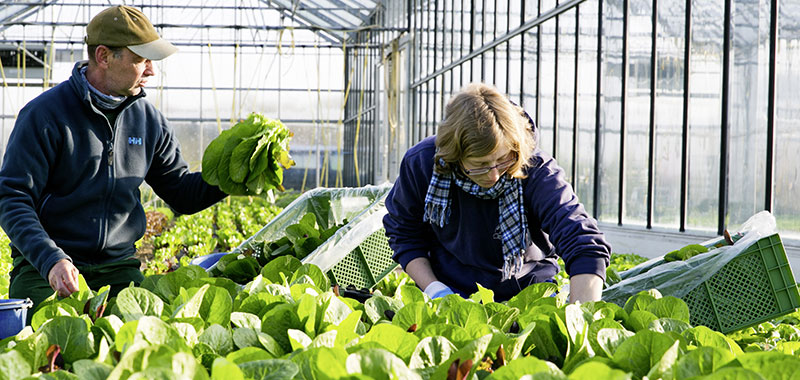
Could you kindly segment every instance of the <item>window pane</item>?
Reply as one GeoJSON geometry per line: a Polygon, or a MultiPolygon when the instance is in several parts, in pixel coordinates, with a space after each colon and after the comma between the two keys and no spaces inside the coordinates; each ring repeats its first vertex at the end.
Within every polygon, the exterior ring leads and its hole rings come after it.
{"type": "Polygon", "coordinates": [[[777,50],[776,105],[775,132],[776,131],[774,204],[773,208],[781,234],[790,235],[795,238],[800,238],[800,202],[797,202],[797,193],[800,188],[800,162],[797,158],[797,148],[800,144],[800,109],[797,105],[797,95],[800,91],[800,68],[796,65],[800,60],[800,2],[781,2],[779,10],[779,37],[777,50]]]}
{"type": "Polygon", "coordinates": [[[766,115],[768,82],[769,4],[767,0],[736,0],[734,6],[735,11],[733,19],[735,34],[733,39],[730,90],[730,157],[728,190],[729,210],[729,229],[734,230],[751,216],[764,209],[766,154],[766,115]]]}
{"type": "MultiPolygon", "coordinates": [[[[680,215],[679,211],[680,199],[682,135],[683,91],[685,10],[685,1],[681,0],[659,1],[658,17],[659,29],[658,27],[656,82],[657,97],[656,104],[656,135],[654,192],[654,225],[675,228],[679,225],[680,215]]],[[[714,112],[712,109],[697,112],[714,112]]]]}
{"type": "Polygon", "coordinates": [[[598,5],[596,1],[587,1],[580,6],[580,20],[578,82],[578,147],[577,152],[578,168],[576,178],[574,182],[575,191],[588,212],[592,215],[594,208],[593,196],[594,184],[595,133],[596,123],[597,43],[597,15],[598,5]]]}
{"type": "Polygon", "coordinates": [[[572,165],[573,161],[573,127],[575,68],[575,19],[576,11],[572,9],[559,17],[558,70],[558,144],[557,157],[559,165],[565,170],[565,178],[568,182],[573,183],[572,165]]]}
{"type": "Polygon", "coordinates": [[[554,128],[554,115],[555,111],[554,107],[555,63],[555,35],[556,31],[555,24],[555,19],[551,19],[542,26],[541,45],[540,98],[540,148],[551,155],[555,155],[553,134],[554,128]]]}
{"type": "Polygon", "coordinates": [[[645,225],[647,218],[647,203],[648,165],[650,100],[652,39],[652,0],[630,0],[628,26],[628,69],[626,117],[625,186],[625,193],[624,200],[625,204],[623,220],[625,224],[645,225]]]}
{"type": "Polygon", "coordinates": [[[718,221],[720,129],[721,117],[722,55],[723,16],[724,0],[694,2],[692,13],[692,33],[690,67],[689,144],[689,178],[687,200],[687,228],[716,231],[718,221]]]}
{"type": "Polygon", "coordinates": [[[603,22],[604,34],[602,54],[603,67],[601,113],[602,128],[600,160],[599,209],[598,220],[617,223],[618,213],[619,174],[621,105],[622,43],[623,26],[622,11],[622,0],[604,0],[603,22]]]}

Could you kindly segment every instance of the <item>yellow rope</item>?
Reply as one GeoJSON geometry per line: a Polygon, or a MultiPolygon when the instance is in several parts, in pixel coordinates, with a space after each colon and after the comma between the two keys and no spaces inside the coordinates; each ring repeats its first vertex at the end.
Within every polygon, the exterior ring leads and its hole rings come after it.
{"type": "MultiPolygon", "coordinates": [[[[361,91],[359,97],[359,101],[357,118],[356,123],[356,128],[354,140],[353,157],[356,180],[357,187],[360,187],[360,177],[358,165],[358,143],[360,132],[361,122],[363,107],[363,103],[366,86],[362,82],[361,87],[361,91]]],[[[366,55],[363,59],[364,63],[362,68],[363,70],[362,74],[365,74],[367,67],[367,59],[366,55]]],[[[369,41],[370,37],[370,33],[368,31],[366,40],[369,41]]]]}
{"type": "Polygon", "coordinates": [[[22,40],[22,53],[21,57],[22,61],[22,73],[21,77],[23,78],[22,83],[22,88],[25,89],[27,80],[25,80],[25,79],[27,75],[26,69],[27,71],[27,44],[26,40],[22,40]]]}
{"type": "MultiPolygon", "coordinates": [[[[329,130],[329,118],[330,114],[326,113],[323,123],[323,144],[326,148],[324,153],[320,183],[323,183],[324,178],[324,186],[327,187],[330,175],[329,170],[329,161],[330,153],[327,148],[329,141],[327,130],[329,130]]],[[[320,71],[320,63],[319,50],[318,49],[317,72],[318,76],[317,81],[318,104],[321,104],[320,71]]],[[[328,86],[328,101],[330,101],[330,86],[328,86]]],[[[330,109],[328,102],[328,107],[325,107],[326,111],[330,109]]],[[[330,70],[330,65],[327,66],[330,70]]]]}
{"type": "Polygon", "coordinates": [[[49,79],[52,74],[52,68],[54,52],[54,42],[55,26],[51,30],[51,41],[49,54],[45,49],[45,55],[44,60],[45,64],[43,70],[43,81],[42,92],[46,91],[49,87],[49,79]]]}
{"type": "MultiPolygon", "coordinates": [[[[338,132],[337,141],[337,174],[335,184],[336,188],[343,186],[343,177],[342,173],[343,167],[343,159],[342,155],[343,141],[343,115],[347,103],[352,82],[352,78],[354,73],[354,67],[351,67],[351,72],[346,87],[341,109],[337,123],[337,134],[338,132]]],[[[343,54],[346,50],[346,33],[343,39],[343,54]]],[[[343,59],[347,59],[346,55],[343,59]]]]}
{"type": "MultiPolygon", "coordinates": [[[[16,64],[18,65],[16,66],[17,72],[17,88],[18,90],[21,86],[21,76],[20,78],[22,64],[20,52],[20,48],[18,45],[17,52],[17,60],[16,64]]],[[[22,92],[18,91],[18,95],[22,92]]]]}
{"type": "MultiPolygon", "coordinates": [[[[3,82],[3,89],[4,95],[3,99],[9,99],[8,92],[8,86],[7,79],[5,73],[4,68],[2,64],[2,60],[0,60],[0,75],[2,76],[3,82]]],[[[12,107],[12,109],[16,109],[16,107],[12,107]]],[[[16,114],[15,117],[16,119],[16,114]]]]}
{"type": "Polygon", "coordinates": [[[216,116],[218,131],[220,134],[222,131],[221,122],[218,104],[217,97],[217,93],[215,85],[213,63],[211,51],[211,44],[207,42],[209,57],[209,66],[211,79],[213,96],[216,116]]]}
{"type": "Polygon", "coordinates": [[[237,119],[236,114],[236,85],[238,60],[239,48],[239,43],[237,42],[234,47],[233,77],[232,98],[232,107],[230,120],[230,124],[233,125],[237,119]]]}
{"type": "MultiPolygon", "coordinates": [[[[301,192],[304,192],[308,174],[309,166],[306,166],[304,170],[303,180],[301,184],[301,192]]],[[[319,114],[318,112],[314,118],[312,118],[312,122],[316,129],[319,130],[319,114]]],[[[311,100],[311,88],[307,86],[307,94],[311,100]]],[[[315,42],[314,48],[318,50],[317,38],[315,42]]],[[[319,63],[317,63],[317,75],[319,75],[319,63]]],[[[319,93],[319,87],[318,85],[317,93],[319,93]]]]}
{"type": "Polygon", "coordinates": [[[389,143],[388,145],[390,150],[394,143],[399,117],[398,113],[399,107],[399,68],[400,70],[399,44],[397,40],[392,41],[392,51],[390,57],[391,61],[389,66],[389,70],[386,71],[388,77],[386,85],[387,89],[387,99],[388,122],[390,129],[389,143]]]}

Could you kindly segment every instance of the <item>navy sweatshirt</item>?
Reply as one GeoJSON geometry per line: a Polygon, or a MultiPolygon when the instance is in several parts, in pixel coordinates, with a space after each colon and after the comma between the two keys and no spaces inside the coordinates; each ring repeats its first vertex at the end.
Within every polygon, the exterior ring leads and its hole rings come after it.
{"type": "Polygon", "coordinates": [[[442,228],[423,221],[424,201],[433,172],[433,159],[435,151],[435,136],[430,136],[411,148],[404,156],[398,177],[386,200],[387,215],[383,219],[390,246],[394,251],[393,259],[404,268],[412,260],[419,257],[427,257],[438,280],[465,296],[477,291],[476,283],[493,290],[497,301],[507,300],[532,283],[551,281],[558,271],[557,255],[563,258],[568,275],[593,274],[605,278],[605,270],[608,265],[611,249],[596,225],[596,221],[588,215],[570,186],[564,179],[563,171],[552,158],[537,150],[532,158],[532,167],[527,170],[528,177],[522,181],[528,225],[533,244],[527,251],[523,268],[514,278],[502,282],[503,253],[500,239],[492,238],[498,223],[498,199],[483,200],[467,193],[454,184],[451,188],[451,212],[448,223],[442,228]]]}
{"type": "Polygon", "coordinates": [[[67,257],[76,265],[100,264],[131,257],[135,252],[134,243],[143,236],[146,228],[146,218],[140,199],[140,186],[145,180],[160,197],[178,212],[188,214],[202,210],[227,196],[219,189],[204,182],[200,173],[192,173],[181,156],[179,143],[163,115],[140,95],[125,105],[112,126],[100,110],[91,104],[89,90],[79,71],[86,62],[80,62],[75,65],[70,79],[36,97],[21,110],[9,140],[0,171],[0,225],[10,238],[12,245],[12,257],[22,255],[46,278],[53,264],[67,257]]]}

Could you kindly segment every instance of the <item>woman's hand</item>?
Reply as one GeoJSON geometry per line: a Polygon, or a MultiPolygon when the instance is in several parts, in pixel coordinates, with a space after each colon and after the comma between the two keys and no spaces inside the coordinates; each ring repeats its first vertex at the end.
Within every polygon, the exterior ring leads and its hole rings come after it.
{"type": "Polygon", "coordinates": [[[593,301],[599,301],[602,295],[603,279],[595,274],[579,274],[570,277],[570,303],[580,302],[583,303],[593,301]]]}

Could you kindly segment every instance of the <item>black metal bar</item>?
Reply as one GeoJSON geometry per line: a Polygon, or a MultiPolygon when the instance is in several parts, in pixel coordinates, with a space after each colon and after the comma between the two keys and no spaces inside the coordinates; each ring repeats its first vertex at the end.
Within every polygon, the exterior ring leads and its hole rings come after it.
{"type": "MultiPolygon", "coordinates": [[[[466,56],[462,56],[460,60],[467,60],[467,57],[475,57],[474,52],[475,26],[475,0],[471,0],[470,17],[470,41],[469,52],[466,56]]],[[[472,67],[473,61],[469,58],[470,64],[470,82],[474,81],[473,72],[474,72],[472,67]]]]}
{"type": "MultiPolygon", "coordinates": [[[[486,0],[481,0],[483,1],[481,11],[482,20],[481,21],[481,46],[485,45],[486,35],[486,24],[487,26],[486,17],[486,0]]],[[[480,53],[481,73],[481,81],[486,81],[486,52],[488,49],[481,54],[480,53]]]]}
{"type": "MultiPolygon", "coordinates": [[[[242,48],[246,47],[265,48],[288,48],[293,46],[290,42],[282,43],[253,43],[210,41],[212,48],[225,47],[238,47],[242,48]]],[[[81,49],[73,49],[82,51],[84,41],[81,39],[68,40],[70,39],[44,39],[38,40],[25,37],[27,47],[33,44],[37,44],[45,46],[54,45],[71,45],[80,44],[81,49]]],[[[342,44],[332,45],[324,45],[308,43],[298,43],[293,45],[295,48],[318,49],[329,49],[342,50],[342,44]]],[[[207,48],[210,42],[190,42],[170,39],[170,43],[176,46],[196,47],[207,48]]],[[[348,47],[355,47],[373,49],[380,49],[384,47],[377,45],[368,45],[357,43],[348,43],[348,47]]]]}
{"type": "MultiPolygon", "coordinates": [[[[418,135],[419,127],[419,109],[418,105],[419,97],[419,88],[411,89],[409,92],[411,96],[410,129],[408,144],[410,146],[419,141],[418,135]]],[[[409,0],[407,3],[407,16],[410,30],[414,30],[414,35],[418,35],[417,30],[416,16],[419,12],[414,12],[416,5],[416,0],[409,0]]],[[[411,67],[409,77],[413,82],[417,77],[417,59],[409,59],[411,67]]],[[[418,47],[419,43],[415,37],[413,46],[415,57],[419,57],[418,52],[418,47]]]]}
{"type": "MultiPolygon", "coordinates": [[[[427,80],[451,69],[451,68],[480,55],[496,47],[501,44],[506,42],[517,35],[538,26],[547,21],[573,8],[577,5],[588,0],[570,0],[545,13],[533,20],[529,21],[505,35],[501,36],[487,44],[483,44],[480,48],[474,49],[471,41],[470,53],[458,60],[446,65],[434,72],[412,84],[411,86],[414,87],[427,80]]],[[[474,16],[472,25],[474,28],[474,16]]],[[[474,13],[474,9],[471,11],[474,13]]]]}
{"type": "Polygon", "coordinates": [[[732,27],[732,0],[724,0],[723,51],[723,70],[722,74],[721,117],[720,166],[719,176],[720,176],[719,190],[718,223],[718,235],[722,235],[726,227],[728,200],[729,141],[730,78],[732,27]]]}
{"type": "Polygon", "coordinates": [[[558,157],[559,127],[559,96],[558,92],[559,74],[559,45],[560,39],[559,37],[560,15],[555,18],[554,49],[554,61],[553,102],[553,140],[552,157],[556,160],[558,157]]]}
{"type": "Polygon", "coordinates": [[[629,18],[629,0],[623,0],[623,35],[622,39],[623,43],[622,61],[621,82],[622,91],[621,96],[620,133],[620,141],[619,154],[620,152],[619,173],[618,202],[618,225],[622,225],[624,212],[625,190],[625,160],[627,124],[627,115],[626,111],[627,105],[627,81],[629,72],[628,63],[628,34],[629,28],[628,24],[629,18]]]}
{"type": "Polygon", "coordinates": [[[651,74],[650,83],[650,101],[649,124],[648,157],[647,190],[647,205],[646,228],[652,228],[654,208],[654,190],[655,168],[655,147],[656,125],[655,119],[656,113],[656,96],[657,74],[657,46],[658,4],[658,0],[652,0],[651,39],[651,55],[650,70],[651,74]]]}
{"type": "Polygon", "coordinates": [[[685,0],[685,28],[684,57],[683,100],[681,164],[680,203],[680,209],[679,232],[685,232],[688,216],[688,194],[689,172],[689,127],[690,105],[690,97],[691,93],[690,89],[692,30],[692,0],[685,0]]]}
{"type": "MultiPolygon", "coordinates": [[[[524,96],[525,92],[524,87],[525,79],[525,63],[525,33],[520,34],[520,78],[517,79],[520,81],[520,92],[519,103],[520,107],[524,107],[524,96]]],[[[526,7],[527,1],[521,1],[520,20],[520,25],[524,24],[525,19],[526,7]]]]}
{"type": "MultiPolygon", "coordinates": [[[[506,89],[505,93],[510,95],[510,83],[512,79],[509,74],[510,74],[511,65],[510,64],[512,57],[511,43],[509,41],[506,45],[506,82],[506,89]]],[[[506,7],[507,17],[506,34],[511,30],[511,0],[507,0],[506,7]]],[[[521,67],[521,61],[520,64],[521,67]]]]}
{"type": "MultiPolygon", "coordinates": [[[[437,59],[438,55],[437,41],[441,40],[437,37],[439,34],[438,18],[439,4],[439,0],[434,0],[434,43],[433,48],[434,52],[433,57],[433,65],[440,61],[437,59]]],[[[435,122],[437,114],[437,103],[435,100],[435,96],[434,94],[433,110],[432,114],[434,122],[435,122]]],[[[436,82],[434,82],[434,92],[437,89],[436,82]]],[[[435,133],[435,129],[436,128],[432,127],[432,133],[435,133]]]]}
{"type": "MultiPolygon", "coordinates": [[[[537,26],[537,32],[536,75],[536,91],[535,114],[535,123],[540,132],[541,129],[541,60],[541,53],[542,30],[541,26],[537,26]]],[[[542,0],[537,0],[537,20],[542,18],[541,14],[542,0]]]]}
{"type": "Polygon", "coordinates": [[[439,62],[438,57],[438,51],[437,44],[440,40],[439,35],[438,18],[439,4],[439,0],[433,0],[434,4],[434,10],[433,33],[433,40],[432,42],[433,54],[431,66],[428,67],[430,72],[430,67],[434,67],[437,62],[439,62]]]}
{"type": "MultiPolygon", "coordinates": [[[[141,3],[137,3],[135,6],[140,9],[149,8],[167,8],[190,9],[217,10],[277,10],[273,7],[265,6],[260,7],[256,6],[231,6],[213,5],[209,6],[187,5],[178,5],[160,4],[154,5],[141,3]]],[[[311,10],[316,11],[373,11],[373,8],[359,7],[307,7],[299,4],[297,11],[311,10]]],[[[73,3],[59,2],[54,4],[49,4],[45,3],[45,6],[72,7],[88,7],[92,5],[84,3],[73,3]]],[[[12,1],[10,3],[4,2],[0,5],[15,5],[38,6],[44,5],[41,1],[37,2],[30,1],[26,2],[12,1]]]]}
{"type": "MultiPolygon", "coordinates": [[[[454,37],[456,28],[455,27],[455,0],[450,0],[451,8],[451,15],[450,24],[451,28],[450,33],[451,40],[450,41],[450,61],[455,60],[454,49],[454,37]]],[[[459,29],[463,29],[460,23],[459,29]]]]}
{"type": "Polygon", "coordinates": [[[595,219],[598,219],[601,211],[600,198],[600,189],[601,167],[600,163],[602,146],[602,140],[601,136],[602,126],[601,114],[602,92],[602,51],[603,29],[603,0],[598,0],[597,40],[597,54],[596,73],[597,79],[596,83],[595,118],[595,141],[594,162],[593,195],[593,209],[592,214],[595,219]]]}
{"type": "MultiPolygon", "coordinates": [[[[184,24],[158,23],[152,25],[157,29],[169,28],[186,29],[207,29],[211,28],[218,29],[242,29],[265,30],[284,30],[288,29],[317,31],[344,32],[356,32],[364,30],[368,30],[374,32],[406,32],[407,28],[393,27],[370,27],[366,28],[362,27],[349,28],[345,27],[327,27],[323,28],[318,26],[308,25],[281,26],[265,25],[203,24],[184,24]]],[[[89,24],[86,22],[57,22],[35,21],[13,21],[2,24],[4,26],[33,26],[56,27],[60,26],[67,27],[85,27],[89,24]]]]}
{"type": "Polygon", "coordinates": [[[572,166],[571,171],[572,185],[575,192],[577,193],[579,180],[577,180],[578,162],[578,114],[578,96],[579,88],[578,84],[579,76],[579,63],[580,41],[580,4],[574,9],[576,10],[575,25],[575,42],[574,65],[573,102],[573,124],[572,128],[573,132],[572,153],[572,166]]]}
{"type": "Polygon", "coordinates": [[[771,0],[770,19],[770,38],[769,73],[768,94],[767,117],[766,173],[765,186],[765,203],[764,208],[768,211],[772,211],[774,204],[773,188],[774,184],[774,175],[775,159],[774,148],[776,131],[775,130],[776,92],[776,76],[778,29],[778,14],[779,0],[771,0]]]}

